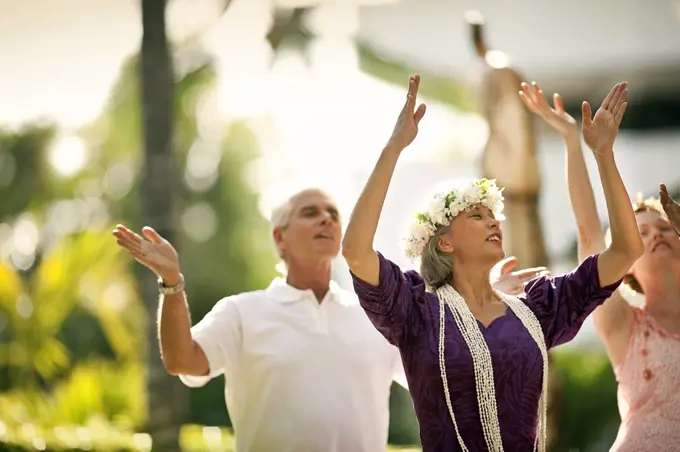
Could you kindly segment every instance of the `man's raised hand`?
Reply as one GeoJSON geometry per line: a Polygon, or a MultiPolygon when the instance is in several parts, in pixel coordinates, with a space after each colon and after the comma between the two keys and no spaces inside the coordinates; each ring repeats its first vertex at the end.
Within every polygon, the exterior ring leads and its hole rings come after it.
{"type": "Polygon", "coordinates": [[[157,275],[162,278],[166,285],[172,286],[180,282],[180,270],[178,254],[172,245],[162,237],[153,229],[145,226],[142,230],[143,237],[139,235],[123,225],[118,224],[112,233],[116,237],[118,245],[127,250],[132,256],[137,261],[151,270],[157,275]]]}

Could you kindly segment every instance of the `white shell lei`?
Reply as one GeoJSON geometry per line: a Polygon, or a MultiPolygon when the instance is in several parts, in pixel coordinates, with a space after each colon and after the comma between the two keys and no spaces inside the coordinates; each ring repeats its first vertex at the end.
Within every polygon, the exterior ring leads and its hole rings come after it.
{"type": "MultiPolygon", "coordinates": [[[[445,331],[445,305],[449,307],[453,317],[470,351],[472,357],[481,424],[488,450],[494,452],[502,452],[503,448],[497,409],[493,370],[490,352],[475,318],[461,295],[449,284],[437,289],[440,308],[440,325],[438,351],[440,368],[446,402],[456,433],[459,444],[464,452],[468,452],[457,426],[450,397],[446,372],[444,347],[445,331]]],[[[547,432],[548,353],[540,323],[532,311],[520,299],[495,291],[502,301],[512,310],[528,331],[540,349],[543,360],[543,379],[541,395],[538,408],[538,425],[534,451],[545,452],[547,432]]]]}

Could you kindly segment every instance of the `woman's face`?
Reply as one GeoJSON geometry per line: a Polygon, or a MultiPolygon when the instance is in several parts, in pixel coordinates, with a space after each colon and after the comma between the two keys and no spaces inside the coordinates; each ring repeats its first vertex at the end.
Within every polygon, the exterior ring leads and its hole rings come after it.
{"type": "Polygon", "coordinates": [[[648,278],[653,276],[662,266],[677,262],[680,258],[680,240],[678,235],[668,221],[660,214],[654,211],[644,211],[636,214],[637,223],[644,246],[644,251],[642,255],[635,263],[631,269],[631,273],[639,280],[643,281],[648,278]]]}
{"type": "Polygon", "coordinates": [[[439,246],[444,251],[453,253],[457,260],[464,262],[481,262],[493,266],[506,256],[503,250],[503,237],[499,222],[494,216],[490,209],[479,205],[475,205],[457,215],[451,222],[448,230],[441,234],[439,238],[439,246]]]}

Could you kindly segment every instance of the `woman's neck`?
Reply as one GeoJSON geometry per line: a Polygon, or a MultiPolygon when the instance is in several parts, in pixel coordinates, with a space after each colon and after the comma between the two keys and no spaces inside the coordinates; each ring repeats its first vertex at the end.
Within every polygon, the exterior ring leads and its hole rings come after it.
{"type": "Polygon", "coordinates": [[[486,267],[477,267],[469,265],[454,265],[452,287],[463,297],[468,305],[473,304],[482,307],[497,300],[497,298],[490,282],[490,269],[486,267]]]}
{"type": "Polygon", "coordinates": [[[645,308],[651,315],[669,315],[680,316],[680,267],[677,268],[669,266],[659,270],[650,281],[646,282],[643,287],[645,298],[645,308]]]}

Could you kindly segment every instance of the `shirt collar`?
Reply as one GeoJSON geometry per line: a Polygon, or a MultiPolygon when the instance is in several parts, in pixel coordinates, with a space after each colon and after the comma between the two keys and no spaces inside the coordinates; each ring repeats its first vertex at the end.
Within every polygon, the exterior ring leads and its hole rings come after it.
{"type": "MultiPolygon", "coordinates": [[[[312,289],[301,290],[290,285],[282,278],[276,277],[267,289],[267,292],[272,299],[278,302],[285,303],[290,303],[300,301],[306,298],[311,298],[316,299],[312,289]]],[[[333,301],[342,304],[352,304],[345,292],[335,281],[331,280],[329,286],[329,290],[322,301],[333,301]]]]}

